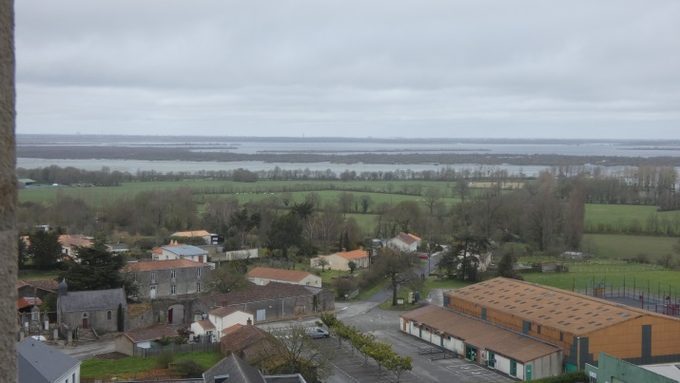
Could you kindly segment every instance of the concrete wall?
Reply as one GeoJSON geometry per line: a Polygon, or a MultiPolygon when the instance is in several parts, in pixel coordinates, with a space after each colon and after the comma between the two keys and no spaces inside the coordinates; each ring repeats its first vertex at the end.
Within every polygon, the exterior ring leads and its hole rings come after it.
{"type": "Polygon", "coordinates": [[[130,339],[123,335],[120,335],[115,338],[114,345],[115,343],[115,351],[126,355],[133,356],[133,352],[134,346],[133,342],[130,339]]]}

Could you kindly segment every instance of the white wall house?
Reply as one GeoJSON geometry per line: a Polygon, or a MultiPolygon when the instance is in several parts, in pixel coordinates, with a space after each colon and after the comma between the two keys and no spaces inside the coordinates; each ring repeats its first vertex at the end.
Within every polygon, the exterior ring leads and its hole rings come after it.
{"type": "Polygon", "coordinates": [[[326,262],[325,269],[342,271],[350,271],[349,262],[355,262],[357,269],[366,268],[369,266],[369,256],[368,252],[362,249],[352,251],[346,252],[340,252],[328,255],[324,255],[310,259],[310,266],[314,268],[321,269],[321,263],[323,259],[326,262]]]}
{"type": "Polygon", "coordinates": [[[186,259],[201,263],[207,263],[209,252],[196,246],[180,244],[173,244],[155,248],[152,252],[152,260],[165,260],[186,259]]]}
{"type": "Polygon", "coordinates": [[[254,324],[254,318],[252,314],[243,311],[225,307],[220,307],[210,311],[208,315],[208,320],[214,327],[215,335],[218,340],[223,336],[224,330],[234,325],[239,324],[243,325],[254,324]]]}
{"type": "Polygon", "coordinates": [[[398,235],[391,239],[387,242],[387,246],[388,246],[398,251],[410,253],[411,252],[416,252],[422,241],[422,239],[414,234],[401,232],[398,235]]]}

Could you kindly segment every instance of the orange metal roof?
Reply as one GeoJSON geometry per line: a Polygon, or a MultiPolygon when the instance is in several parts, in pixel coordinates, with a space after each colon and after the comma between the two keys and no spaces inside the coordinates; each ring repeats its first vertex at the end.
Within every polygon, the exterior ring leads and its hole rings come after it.
{"type": "Polygon", "coordinates": [[[177,259],[173,260],[145,261],[129,263],[123,268],[123,271],[128,272],[136,272],[147,271],[162,270],[183,268],[204,267],[208,266],[204,263],[197,262],[186,259],[177,259]]]}
{"type": "Polygon", "coordinates": [[[410,245],[411,244],[421,240],[421,238],[411,233],[400,232],[397,236],[398,239],[405,243],[410,245]]]}
{"type": "Polygon", "coordinates": [[[404,314],[402,318],[426,325],[436,331],[462,340],[466,343],[482,349],[489,350],[521,362],[528,362],[553,353],[560,352],[559,347],[498,327],[486,322],[432,305],[428,305],[404,314]]]}
{"type": "Polygon", "coordinates": [[[675,318],[619,304],[573,292],[513,279],[499,277],[493,279],[447,292],[452,304],[457,300],[467,301],[483,307],[489,308],[510,314],[523,319],[577,335],[589,333],[596,330],[646,315],[661,316],[670,320],[680,320],[675,318]]]}
{"type": "Polygon", "coordinates": [[[290,270],[273,268],[265,267],[255,267],[247,273],[247,276],[253,278],[261,278],[265,279],[286,281],[293,282],[298,282],[309,276],[314,274],[305,271],[295,270],[290,270]]]}
{"type": "Polygon", "coordinates": [[[359,259],[368,257],[368,252],[362,249],[358,249],[356,250],[345,252],[339,252],[335,254],[339,256],[349,260],[359,259]]]}

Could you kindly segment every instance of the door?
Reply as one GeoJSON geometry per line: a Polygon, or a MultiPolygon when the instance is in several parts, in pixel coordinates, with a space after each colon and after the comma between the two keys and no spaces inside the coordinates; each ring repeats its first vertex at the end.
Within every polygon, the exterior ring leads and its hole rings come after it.
{"type": "Polygon", "coordinates": [[[532,365],[526,365],[525,377],[525,381],[531,381],[532,379],[532,365]]]}
{"type": "Polygon", "coordinates": [[[477,349],[474,347],[467,345],[466,344],[465,353],[465,358],[471,361],[476,361],[477,359],[477,349]]]}
{"type": "Polygon", "coordinates": [[[517,365],[516,361],[512,360],[510,362],[510,375],[513,376],[517,376],[517,365]]]}
{"type": "Polygon", "coordinates": [[[265,321],[266,319],[266,310],[264,309],[260,309],[256,311],[256,321],[258,322],[265,321]]]}
{"type": "Polygon", "coordinates": [[[174,309],[172,308],[171,307],[168,311],[168,316],[167,314],[169,324],[173,324],[173,315],[174,309]]]}
{"type": "Polygon", "coordinates": [[[487,353],[488,357],[487,364],[488,367],[494,369],[495,367],[496,362],[495,359],[495,355],[493,352],[489,351],[487,353]]]}
{"type": "Polygon", "coordinates": [[[83,313],[82,318],[82,327],[85,328],[89,328],[89,317],[88,313],[83,313]]]}

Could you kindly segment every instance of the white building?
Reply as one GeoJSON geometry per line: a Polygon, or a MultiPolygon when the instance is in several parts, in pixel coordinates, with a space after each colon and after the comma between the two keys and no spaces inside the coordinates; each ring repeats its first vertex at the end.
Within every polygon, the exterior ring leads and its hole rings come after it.
{"type": "MultiPolygon", "coordinates": [[[[223,332],[228,328],[237,324],[246,325],[254,324],[254,318],[252,314],[234,308],[224,307],[219,307],[212,310],[208,313],[208,320],[214,327],[214,333],[217,342],[223,335],[223,332]]],[[[192,331],[194,327],[192,323],[192,331]]]]}
{"type": "Polygon", "coordinates": [[[174,244],[163,246],[158,248],[154,248],[152,252],[152,260],[164,260],[187,259],[195,262],[206,263],[208,262],[208,251],[202,249],[198,247],[190,245],[180,244],[172,243],[174,244]]]}
{"type": "Polygon", "coordinates": [[[408,253],[412,252],[416,252],[422,241],[422,239],[414,234],[401,232],[398,235],[388,241],[387,245],[392,248],[399,251],[408,253]]]}

